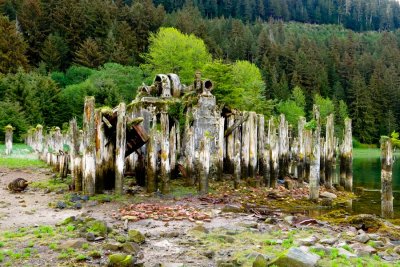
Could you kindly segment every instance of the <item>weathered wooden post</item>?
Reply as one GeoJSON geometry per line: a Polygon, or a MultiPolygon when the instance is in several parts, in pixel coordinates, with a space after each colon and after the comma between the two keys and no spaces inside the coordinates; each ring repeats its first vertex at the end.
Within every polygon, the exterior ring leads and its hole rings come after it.
{"type": "Polygon", "coordinates": [[[234,171],[234,188],[237,189],[239,188],[241,177],[241,156],[240,158],[241,144],[240,142],[237,138],[235,141],[234,154],[235,152],[233,159],[232,160],[234,171]]]}
{"type": "Polygon", "coordinates": [[[172,174],[174,175],[176,172],[177,159],[176,144],[176,125],[174,124],[171,129],[170,131],[169,138],[169,149],[170,165],[170,169],[172,174]]]}
{"type": "Polygon", "coordinates": [[[42,153],[43,149],[43,126],[39,124],[36,127],[36,132],[35,130],[36,136],[35,141],[36,139],[36,144],[35,149],[36,149],[38,153],[42,153]]]}
{"type": "Polygon", "coordinates": [[[195,185],[195,180],[196,180],[194,172],[195,151],[194,144],[194,131],[193,126],[189,128],[187,132],[186,149],[186,165],[187,181],[188,185],[195,185]]]}
{"type": "MultiPolygon", "coordinates": [[[[325,139],[324,137],[320,137],[320,177],[319,182],[320,180],[320,185],[324,185],[326,186],[325,175],[325,158],[326,152],[325,139]]],[[[327,187],[327,188],[331,188],[329,187],[327,187]]]]}
{"type": "Polygon", "coordinates": [[[325,162],[326,160],[325,169],[325,185],[328,189],[332,187],[334,173],[335,157],[334,158],[335,152],[335,147],[334,126],[334,116],[335,115],[331,114],[327,117],[326,132],[326,142],[325,147],[326,155],[325,162]]]}
{"type": "Polygon", "coordinates": [[[309,189],[309,196],[310,200],[314,201],[318,201],[319,196],[319,192],[320,158],[320,119],[319,108],[316,104],[313,107],[313,115],[316,122],[316,127],[313,132],[312,141],[312,152],[310,166],[309,189]]]}
{"type": "Polygon", "coordinates": [[[304,167],[305,165],[304,172],[304,180],[307,182],[309,182],[310,173],[310,169],[312,154],[313,145],[312,140],[312,130],[310,129],[305,129],[304,132],[305,153],[305,162],[304,167]]]}
{"type": "Polygon", "coordinates": [[[126,107],[125,103],[120,103],[118,107],[117,114],[116,142],[115,153],[115,193],[121,195],[123,194],[124,174],[125,153],[126,149],[126,107]]]}
{"type": "Polygon", "coordinates": [[[264,115],[258,113],[257,118],[258,127],[257,136],[257,142],[258,140],[257,148],[257,156],[258,174],[262,176],[265,172],[265,167],[263,157],[264,159],[265,141],[265,122],[264,115]]]}
{"type": "Polygon", "coordinates": [[[288,123],[285,118],[285,114],[281,114],[280,117],[279,127],[278,134],[279,132],[279,137],[278,141],[279,143],[279,178],[281,179],[285,178],[288,174],[289,160],[289,144],[288,127],[288,123]]]}
{"type": "Polygon", "coordinates": [[[249,129],[249,177],[254,177],[256,176],[257,164],[258,157],[257,156],[257,146],[258,140],[257,142],[258,130],[257,116],[256,112],[249,112],[249,116],[248,120],[249,124],[248,131],[249,129]]]}
{"type": "Polygon", "coordinates": [[[83,189],[84,194],[91,196],[95,194],[96,168],[95,142],[96,138],[95,123],[94,117],[95,107],[95,101],[94,97],[86,97],[84,106],[83,127],[83,150],[84,148],[83,157],[83,179],[82,183],[83,189]]]}
{"type": "Polygon", "coordinates": [[[277,184],[277,182],[279,171],[279,144],[276,127],[275,126],[274,118],[272,116],[269,121],[268,132],[268,141],[270,148],[270,179],[269,183],[270,187],[275,188],[277,184]]]}
{"type": "Polygon", "coordinates": [[[344,138],[343,142],[341,146],[341,150],[340,161],[341,159],[340,168],[340,179],[341,185],[344,185],[345,190],[348,191],[352,191],[353,178],[352,167],[352,138],[351,119],[346,117],[345,121],[344,138]]]}
{"type": "Polygon", "coordinates": [[[249,155],[250,137],[250,119],[247,111],[243,111],[243,117],[247,117],[247,120],[244,121],[242,125],[242,131],[241,135],[242,139],[241,146],[241,175],[242,178],[247,178],[249,175],[249,163],[250,159],[249,155]]]}
{"type": "Polygon", "coordinates": [[[383,218],[394,218],[393,202],[392,181],[392,172],[394,159],[393,156],[393,152],[392,143],[389,137],[381,137],[381,213],[383,218]]]}
{"type": "MultiPolygon", "coordinates": [[[[226,149],[226,171],[229,173],[234,173],[234,169],[235,167],[234,163],[235,153],[234,154],[235,148],[235,143],[234,134],[232,133],[227,136],[226,137],[227,142],[226,149]]],[[[228,128],[234,126],[235,116],[232,114],[228,116],[227,121],[227,126],[228,128]]]]}
{"type": "Polygon", "coordinates": [[[225,149],[224,129],[225,125],[225,119],[224,117],[220,117],[218,127],[219,125],[218,131],[217,150],[217,158],[216,162],[217,166],[217,176],[218,180],[222,180],[223,172],[224,154],[226,150],[225,149]]]}
{"type": "Polygon", "coordinates": [[[170,190],[169,186],[170,174],[170,170],[169,147],[169,121],[168,114],[166,111],[162,111],[161,114],[160,118],[161,128],[161,169],[160,174],[161,186],[161,190],[162,194],[167,194],[170,190]]]}
{"type": "Polygon", "coordinates": [[[202,140],[200,141],[199,154],[199,161],[198,165],[199,169],[198,171],[199,177],[199,193],[202,194],[207,194],[208,192],[209,169],[210,167],[210,152],[209,137],[205,136],[204,136],[202,140]]]}
{"type": "Polygon", "coordinates": [[[75,118],[70,121],[71,146],[71,165],[72,183],[75,190],[76,191],[81,191],[82,189],[82,159],[80,154],[79,151],[80,142],[79,141],[79,133],[76,118],[75,118]]]}
{"type": "Polygon", "coordinates": [[[12,154],[13,138],[13,129],[14,129],[11,125],[7,125],[6,127],[5,125],[5,153],[6,155],[10,155],[12,154]]]}
{"type": "Polygon", "coordinates": [[[297,155],[298,161],[297,167],[298,179],[298,180],[301,185],[305,177],[305,153],[306,155],[305,148],[304,128],[306,121],[305,117],[300,117],[298,123],[298,141],[299,145],[298,156],[297,155]]]}
{"type": "Polygon", "coordinates": [[[152,116],[150,129],[149,140],[147,144],[147,166],[146,170],[147,192],[150,193],[156,192],[157,190],[156,170],[157,166],[157,119],[156,114],[155,107],[151,106],[149,109],[151,113],[152,116]]]}

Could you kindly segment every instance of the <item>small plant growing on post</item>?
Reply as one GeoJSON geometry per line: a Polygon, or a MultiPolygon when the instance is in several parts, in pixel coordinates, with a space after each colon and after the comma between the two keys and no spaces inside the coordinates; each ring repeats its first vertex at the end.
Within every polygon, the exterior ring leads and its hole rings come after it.
{"type": "Polygon", "coordinates": [[[13,139],[13,132],[14,128],[9,124],[10,125],[5,126],[5,143],[6,147],[5,152],[6,155],[10,155],[12,153],[13,139]]]}

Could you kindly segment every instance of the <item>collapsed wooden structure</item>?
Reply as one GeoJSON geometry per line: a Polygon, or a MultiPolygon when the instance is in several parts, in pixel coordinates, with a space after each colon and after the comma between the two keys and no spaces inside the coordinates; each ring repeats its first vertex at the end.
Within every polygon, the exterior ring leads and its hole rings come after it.
{"type": "Polygon", "coordinates": [[[69,132],[62,135],[57,127],[47,135],[43,135],[41,125],[27,133],[27,143],[40,153],[40,157],[56,167],[64,177],[69,169],[73,178],[75,190],[82,190],[86,194],[92,195],[105,189],[115,189],[116,193],[122,194],[124,173],[134,173],[138,184],[146,187],[149,193],[159,190],[166,195],[170,189],[170,179],[183,176],[188,185],[197,185],[200,193],[207,193],[209,179],[219,180],[225,178],[228,173],[237,187],[246,179],[254,179],[257,183],[274,188],[278,182],[290,177],[297,177],[300,187],[304,181],[310,184],[310,199],[317,199],[319,195],[319,185],[323,184],[329,188],[334,184],[340,184],[348,190],[352,190],[352,143],[351,120],[346,118],[343,142],[339,145],[339,140],[334,135],[333,115],[328,116],[325,129],[321,129],[319,109],[314,105],[313,120],[307,123],[305,119],[300,117],[296,134],[290,129],[284,114],[265,121],[264,115],[255,112],[239,111],[217,106],[215,97],[211,93],[213,86],[211,81],[201,79],[200,73],[196,73],[194,83],[189,86],[182,85],[177,74],[160,74],[156,76],[152,85],[140,87],[138,95],[134,101],[126,106],[123,102],[114,109],[106,108],[95,109],[94,97],[86,97],[83,120],[83,129],[79,131],[75,119],[70,122],[69,132]],[[337,153],[340,152],[340,179],[335,180],[337,153]],[[321,131],[325,130],[325,137],[321,137],[321,131]]]}

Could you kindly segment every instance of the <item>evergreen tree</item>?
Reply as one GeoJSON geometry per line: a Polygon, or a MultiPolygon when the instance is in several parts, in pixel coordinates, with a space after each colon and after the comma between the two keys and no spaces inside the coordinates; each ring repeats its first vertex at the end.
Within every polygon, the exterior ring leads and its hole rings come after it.
{"type": "Polygon", "coordinates": [[[0,73],[16,72],[21,67],[26,69],[28,66],[28,62],[27,58],[25,54],[27,46],[22,37],[21,34],[16,31],[15,24],[13,24],[4,16],[0,16],[0,73]]]}

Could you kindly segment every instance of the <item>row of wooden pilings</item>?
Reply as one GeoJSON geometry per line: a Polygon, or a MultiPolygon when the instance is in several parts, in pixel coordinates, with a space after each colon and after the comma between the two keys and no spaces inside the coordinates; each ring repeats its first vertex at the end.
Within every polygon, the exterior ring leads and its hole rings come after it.
{"type": "MultiPolygon", "coordinates": [[[[318,107],[314,105],[313,120],[307,123],[305,119],[300,117],[296,137],[290,130],[284,115],[280,115],[279,119],[271,117],[265,127],[264,116],[253,112],[237,112],[223,115],[219,112],[214,122],[215,131],[211,134],[206,132],[196,135],[196,124],[187,119],[184,130],[180,132],[178,123],[171,118],[166,110],[155,111],[155,107],[151,105],[141,109],[140,114],[126,110],[126,106],[123,102],[113,110],[94,109],[94,98],[88,97],[85,101],[83,121],[83,128],[80,132],[75,119],[71,121],[68,133],[62,134],[58,127],[45,136],[40,125],[28,133],[26,143],[39,152],[40,157],[59,171],[64,178],[69,170],[73,179],[73,187],[78,191],[82,190],[86,194],[92,195],[105,189],[114,189],[116,193],[122,194],[123,190],[124,173],[134,171],[137,177],[142,175],[148,192],[154,192],[158,190],[168,194],[171,176],[176,176],[178,172],[184,174],[191,184],[197,184],[201,193],[207,193],[209,178],[221,179],[223,173],[232,174],[235,187],[239,186],[244,179],[251,178],[258,179],[263,186],[276,187],[278,181],[290,177],[296,177],[300,183],[309,182],[311,200],[316,200],[319,196],[319,185],[324,184],[327,188],[331,188],[338,155],[340,163],[340,184],[347,190],[352,190],[352,143],[351,120],[346,118],[343,140],[339,146],[339,139],[334,136],[333,114],[327,117],[325,136],[321,138],[321,125],[318,107]],[[133,148],[137,144],[130,129],[136,123],[140,123],[149,134],[146,145],[133,148]],[[139,115],[144,115],[144,120],[132,121],[139,115]]],[[[196,113],[195,109],[187,111],[187,117],[194,117],[189,113],[196,113]]]]}

